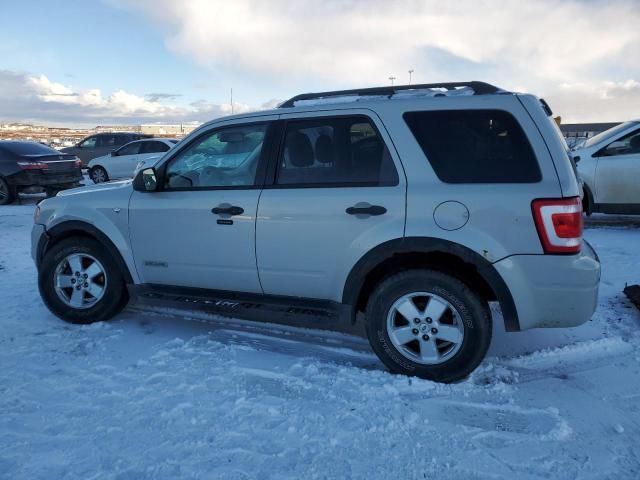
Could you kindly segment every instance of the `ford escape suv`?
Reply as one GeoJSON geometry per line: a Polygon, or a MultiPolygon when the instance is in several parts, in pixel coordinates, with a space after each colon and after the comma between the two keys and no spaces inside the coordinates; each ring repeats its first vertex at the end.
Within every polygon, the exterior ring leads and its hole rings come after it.
{"type": "Polygon", "coordinates": [[[275,320],[304,318],[327,323],[364,321],[371,347],[389,370],[448,383],[465,377],[483,360],[493,335],[490,302],[499,303],[506,331],[579,325],[590,318],[596,306],[601,266],[595,253],[582,238],[582,212],[579,186],[572,161],[546,103],[532,95],[511,93],[480,81],[388,87],[298,95],[276,109],[221,118],[201,126],[150,168],[142,169],[133,180],[68,190],[38,204],[32,236],[32,254],[38,268],[40,294],[51,312],[72,323],[100,322],[114,317],[129,301],[201,309],[239,318],[275,320]]]}

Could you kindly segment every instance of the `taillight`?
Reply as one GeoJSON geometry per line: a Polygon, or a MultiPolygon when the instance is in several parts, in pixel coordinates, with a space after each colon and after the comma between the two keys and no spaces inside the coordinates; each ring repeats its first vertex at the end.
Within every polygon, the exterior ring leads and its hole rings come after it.
{"type": "Polygon", "coordinates": [[[540,199],[532,201],[532,208],[535,224],[545,253],[551,254],[562,253],[577,253],[581,251],[583,226],[582,209],[582,204],[579,196],[565,199],[540,199]]]}
{"type": "Polygon", "coordinates": [[[16,163],[18,164],[18,166],[23,170],[40,170],[47,169],[48,167],[47,163],[43,162],[34,162],[24,161],[20,161],[16,163]]]}

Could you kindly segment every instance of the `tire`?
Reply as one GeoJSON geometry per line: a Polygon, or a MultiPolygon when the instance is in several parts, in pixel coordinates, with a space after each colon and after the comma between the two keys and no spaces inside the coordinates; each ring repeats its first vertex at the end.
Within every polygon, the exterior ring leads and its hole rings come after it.
{"type": "Polygon", "coordinates": [[[487,303],[457,278],[440,272],[428,270],[413,270],[393,275],[382,282],[370,296],[366,310],[366,330],[371,347],[383,363],[393,372],[445,383],[453,382],[466,378],[483,360],[490,344],[492,333],[492,323],[487,303]]]}
{"type": "Polygon", "coordinates": [[[91,168],[89,172],[90,177],[95,184],[101,183],[109,181],[109,177],[107,171],[103,167],[99,166],[94,166],[96,167],[91,168]]]}
{"type": "Polygon", "coordinates": [[[122,273],[113,258],[108,255],[102,245],[95,240],[83,237],[73,237],[61,241],[53,246],[45,255],[38,271],[38,284],[41,297],[50,311],[61,319],[74,324],[87,324],[111,319],[121,311],[128,302],[128,297],[122,273]],[[85,270],[88,277],[84,277],[85,270]],[[76,275],[75,270],[81,275],[76,275]]]}
{"type": "Polygon", "coordinates": [[[16,193],[14,188],[8,184],[8,182],[2,177],[0,177],[0,205],[8,205],[14,202],[16,198],[16,193]]]}

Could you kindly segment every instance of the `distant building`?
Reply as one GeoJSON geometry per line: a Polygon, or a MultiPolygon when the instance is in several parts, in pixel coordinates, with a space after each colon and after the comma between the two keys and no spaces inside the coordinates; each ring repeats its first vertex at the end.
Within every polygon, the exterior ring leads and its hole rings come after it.
{"type": "Polygon", "coordinates": [[[594,136],[619,124],[619,122],[615,122],[613,123],[595,123],[573,124],[561,124],[560,128],[566,140],[569,147],[573,147],[594,136]]]}
{"type": "Polygon", "coordinates": [[[191,132],[199,126],[199,124],[187,123],[189,124],[144,124],[139,126],[139,132],[143,134],[162,135],[185,136],[191,132]]]}

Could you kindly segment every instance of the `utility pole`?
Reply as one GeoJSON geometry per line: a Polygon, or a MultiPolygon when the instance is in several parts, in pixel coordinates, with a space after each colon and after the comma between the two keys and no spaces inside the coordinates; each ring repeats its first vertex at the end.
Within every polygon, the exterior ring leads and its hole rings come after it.
{"type": "Polygon", "coordinates": [[[388,77],[390,81],[392,86],[394,85],[394,81],[396,78],[395,76],[392,76],[388,77]]]}
{"type": "Polygon", "coordinates": [[[230,98],[231,110],[231,114],[235,113],[234,112],[233,97],[233,88],[231,88],[230,91],[230,98]]]}
{"type": "Polygon", "coordinates": [[[409,86],[412,82],[412,75],[414,71],[415,70],[412,69],[408,70],[409,78],[409,86]]]}

